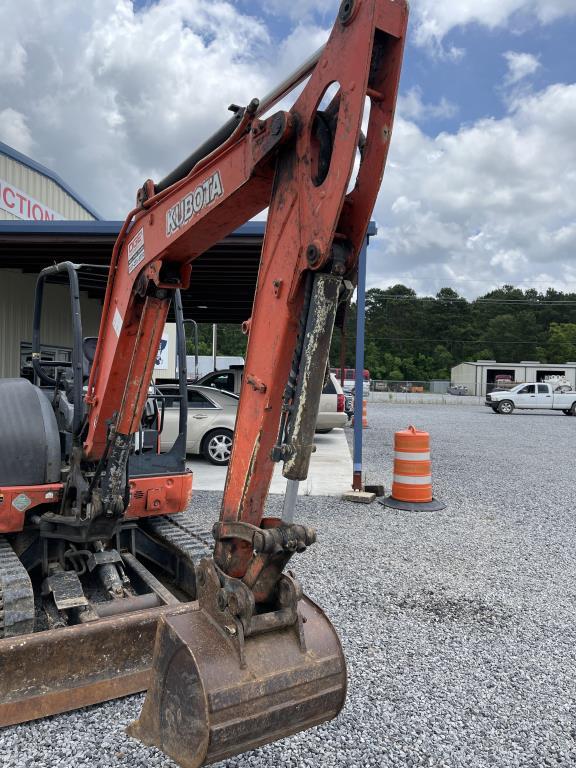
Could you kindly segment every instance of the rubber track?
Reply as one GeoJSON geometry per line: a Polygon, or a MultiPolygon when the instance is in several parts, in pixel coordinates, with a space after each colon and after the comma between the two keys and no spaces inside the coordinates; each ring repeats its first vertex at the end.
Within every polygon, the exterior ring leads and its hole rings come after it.
{"type": "Polygon", "coordinates": [[[203,557],[212,557],[214,542],[212,533],[198,525],[192,513],[188,511],[175,515],[154,517],[143,520],[141,524],[152,534],[191,559],[195,566],[203,557]]]}
{"type": "Polygon", "coordinates": [[[0,535],[0,637],[10,637],[33,632],[35,615],[33,587],[28,573],[13,550],[7,539],[0,535]]]}

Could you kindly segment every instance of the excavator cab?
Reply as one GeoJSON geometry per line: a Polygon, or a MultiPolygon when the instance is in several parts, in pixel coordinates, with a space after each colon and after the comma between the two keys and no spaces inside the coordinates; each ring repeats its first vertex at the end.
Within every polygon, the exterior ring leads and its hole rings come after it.
{"type": "MultiPolygon", "coordinates": [[[[86,389],[96,354],[99,337],[83,336],[80,279],[86,272],[90,280],[104,267],[66,262],[62,262],[43,269],[37,279],[35,297],[32,344],[32,380],[51,404],[55,416],[61,443],[61,463],[69,461],[74,445],[80,443],[87,428],[85,400],[86,389]],[[43,360],[42,322],[45,286],[54,283],[66,285],[69,289],[72,343],[69,360],[43,360]]],[[[167,476],[185,472],[185,453],[187,422],[186,398],[187,378],[183,309],[180,292],[175,290],[173,310],[177,335],[178,384],[180,404],[178,435],[170,449],[161,455],[157,448],[162,425],[162,397],[151,380],[150,385],[150,396],[143,411],[139,430],[134,434],[134,441],[128,466],[128,475],[133,478],[163,474],[167,476]]]]}

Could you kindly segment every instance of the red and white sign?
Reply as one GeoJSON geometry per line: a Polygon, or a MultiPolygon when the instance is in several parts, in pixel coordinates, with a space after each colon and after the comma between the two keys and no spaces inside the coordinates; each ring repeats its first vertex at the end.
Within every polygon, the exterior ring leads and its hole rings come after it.
{"type": "Polygon", "coordinates": [[[130,273],[143,261],[145,256],[144,235],[144,229],[140,227],[140,229],[133,238],[128,245],[128,273],[130,273]]]}
{"type": "Polygon", "coordinates": [[[45,221],[62,220],[65,218],[60,214],[54,211],[8,182],[0,179],[0,209],[4,210],[23,220],[45,221]]]}

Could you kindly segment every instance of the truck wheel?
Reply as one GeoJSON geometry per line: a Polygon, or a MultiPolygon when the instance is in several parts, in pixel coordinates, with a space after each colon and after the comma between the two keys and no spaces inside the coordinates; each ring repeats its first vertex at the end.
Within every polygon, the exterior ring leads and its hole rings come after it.
{"type": "Polygon", "coordinates": [[[508,400],[504,400],[499,403],[498,408],[498,413],[505,415],[510,415],[514,409],[514,405],[512,401],[508,400]]]}
{"type": "Polygon", "coordinates": [[[233,435],[232,431],[224,428],[219,428],[211,431],[205,436],[202,445],[202,454],[210,463],[221,466],[228,465],[231,456],[233,435]]]}
{"type": "Polygon", "coordinates": [[[576,402],[574,402],[571,407],[570,410],[570,415],[575,416],[576,416],[576,402]]]}

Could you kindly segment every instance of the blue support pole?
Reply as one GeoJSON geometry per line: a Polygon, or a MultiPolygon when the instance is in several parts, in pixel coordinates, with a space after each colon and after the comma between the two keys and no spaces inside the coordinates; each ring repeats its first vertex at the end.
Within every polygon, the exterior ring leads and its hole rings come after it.
{"type": "Polygon", "coordinates": [[[354,438],[353,461],[353,479],[352,486],[354,490],[363,490],[362,477],[362,426],[364,387],[364,376],[365,314],[365,291],[368,235],[366,237],[360,252],[358,266],[357,297],[356,347],[355,354],[355,383],[354,406],[354,438]]]}

